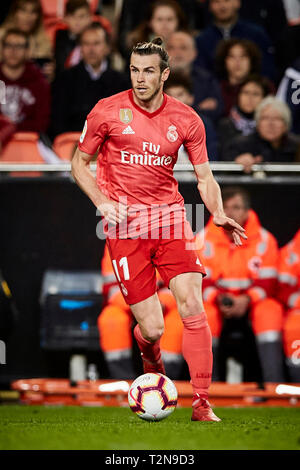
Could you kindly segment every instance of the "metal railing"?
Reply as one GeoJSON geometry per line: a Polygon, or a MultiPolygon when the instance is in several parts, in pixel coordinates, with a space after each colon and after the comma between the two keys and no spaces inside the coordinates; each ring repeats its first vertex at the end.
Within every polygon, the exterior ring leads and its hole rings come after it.
{"type": "MultiPolygon", "coordinates": [[[[60,163],[47,164],[33,163],[0,163],[0,172],[29,172],[33,171],[52,172],[65,172],[71,170],[71,162],[62,162],[60,163]]],[[[253,172],[262,171],[273,173],[296,173],[300,174],[300,163],[289,163],[291,164],[283,163],[264,163],[260,164],[255,164],[252,168],[253,172]]],[[[231,162],[210,162],[210,166],[213,171],[220,172],[218,171],[227,172],[242,172],[244,166],[231,162]]],[[[176,164],[174,171],[180,172],[183,171],[193,171],[193,168],[191,164],[187,163],[188,164],[176,164]]],[[[90,164],[91,170],[96,171],[96,162],[90,164]]]]}
{"type": "MultiPolygon", "coordinates": [[[[259,180],[271,182],[278,182],[287,181],[300,182],[300,164],[290,163],[291,164],[281,163],[266,163],[253,165],[251,174],[245,174],[243,171],[243,166],[232,162],[210,162],[210,166],[217,179],[226,181],[237,180],[242,182],[255,181],[259,180]]],[[[71,170],[71,162],[63,162],[59,163],[48,164],[20,163],[0,163],[0,174],[11,173],[21,173],[40,172],[44,175],[54,173],[63,173],[65,177],[71,170]]],[[[189,182],[195,181],[195,176],[192,165],[188,163],[186,164],[175,164],[174,173],[179,182],[189,182]]],[[[96,161],[90,164],[91,171],[96,172],[96,161]]]]}

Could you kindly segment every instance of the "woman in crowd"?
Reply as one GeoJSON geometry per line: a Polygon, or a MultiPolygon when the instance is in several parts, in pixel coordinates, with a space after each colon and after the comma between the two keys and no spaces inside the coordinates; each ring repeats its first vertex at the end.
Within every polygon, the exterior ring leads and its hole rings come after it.
{"type": "Polygon", "coordinates": [[[269,82],[264,78],[259,75],[252,74],[247,77],[240,86],[240,89],[238,93],[236,105],[231,108],[229,116],[221,119],[218,126],[218,133],[220,160],[226,150],[226,146],[236,137],[240,135],[245,136],[252,134],[255,130],[256,124],[254,116],[257,107],[269,91],[269,82]]]}
{"type": "Polygon", "coordinates": [[[43,24],[43,14],[40,0],[15,0],[12,5],[6,19],[0,29],[0,40],[7,30],[16,28],[29,35],[29,43],[30,47],[29,54],[30,58],[36,62],[40,66],[49,80],[53,76],[54,66],[52,59],[53,55],[51,42],[45,31],[43,24]]]}
{"type": "Polygon", "coordinates": [[[150,41],[153,37],[157,36],[161,37],[165,42],[170,34],[178,30],[187,30],[187,22],[184,14],[179,4],[173,0],[157,0],[151,5],[147,16],[144,22],[143,22],[134,30],[128,34],[127,41],[127,47],[129,51],[133,45],[139,42],[150,41]]]}
{"type": "Polygon", "coordinates": [[[276,98],[272,96],[268,96],[259,104],[255,112],[256,130],[254,133],[248,136],[239,136],[234,139],[223,154],[223,160],[234,161],[244,166],[245,173],[251,173],[253,164],[263,162],[279,162],[284,163],[300,161],[299,145],[300,143],[299,137],[289,132],[291,125],[291,112],[287,105],[276,98]]]}
{"type": "MultiPolygon", "coordinates": [[[[233,38],[231,39],[220,42],[216,54],[216,71],[219,78],[225,109],[225,115],[228,116],[232,107],[236,104],[237,98],[241,85],[249,74],[260,74],[261,68],[261,53],[257,46],[252,41],[241,39],[233,38]]],[[[269,80],[269,93],[274,93],[275,91],[274,85],[269,80]]]]}

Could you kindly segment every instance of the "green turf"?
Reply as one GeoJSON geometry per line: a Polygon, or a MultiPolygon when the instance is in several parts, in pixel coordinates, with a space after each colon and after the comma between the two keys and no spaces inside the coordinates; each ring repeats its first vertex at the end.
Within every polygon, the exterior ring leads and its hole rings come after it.
{"type": "Polygon", "coordinates": [[[135,416],[129,408],[56,407],[20,406],[0,406],[0,449],[110,449],[114,450],[149,449],[180,449],[185,450],[210,449],[300,449],[300,408],[216,408],[214,412],[222,418],[222,423],[203,423],[190,421],[190,410],[186,408],[178,409],[167,419],[160,422],[148,423],[135,416]]]}

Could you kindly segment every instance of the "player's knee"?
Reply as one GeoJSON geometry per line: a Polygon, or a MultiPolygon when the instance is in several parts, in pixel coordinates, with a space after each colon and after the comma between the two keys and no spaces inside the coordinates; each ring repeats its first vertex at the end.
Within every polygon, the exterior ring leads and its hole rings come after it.
{"type": "Polygon", "coordinates": [[[144,330],[143,335],[146,340],[151,342],[155,342],[160,339],[164,332],[164,325],[160,326],[149,327],[144,330]]]}
{"type": "Polygon", "coordinates": [[[197,315],[204,311],[203,303],[201,297],[196,296],[192,293],[191,293],[186,296],[186,297],[181,303],[179,310],[182,317],[197,315]]]}

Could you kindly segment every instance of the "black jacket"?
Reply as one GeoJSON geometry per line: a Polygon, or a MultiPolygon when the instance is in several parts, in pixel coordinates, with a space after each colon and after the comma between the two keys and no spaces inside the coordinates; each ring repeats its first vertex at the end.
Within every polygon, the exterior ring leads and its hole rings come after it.
{"type": "Polygon", "coordinates": [[[53,85],[52,92],[52,120],[51,133],[52,137],[64,132],[74,132],[82,130],[87,115],[100,99],[110,96],[130,88],[130,84],[126,76],[109,68],[96,80],[92,80],[82,60],[78,65],[66,70],[58,76],[53,85]]]}
{"type": "Polygon", "coordinates": [[[286,135],[283,139],[280,147],[276,149],[273,148],[270,143],[261,138],[259,134],[256,132],[248,136],[239,136],[233,139],[232,141],[223,152],[223,160],[230,161],[234,161],[237,156],[244,153],[250,153],[254,156],[261,155],[264,162],[294,162],[298,160],[299,150],[299,145],[300,141],[298,137],[290,133],[286,135]]]}

